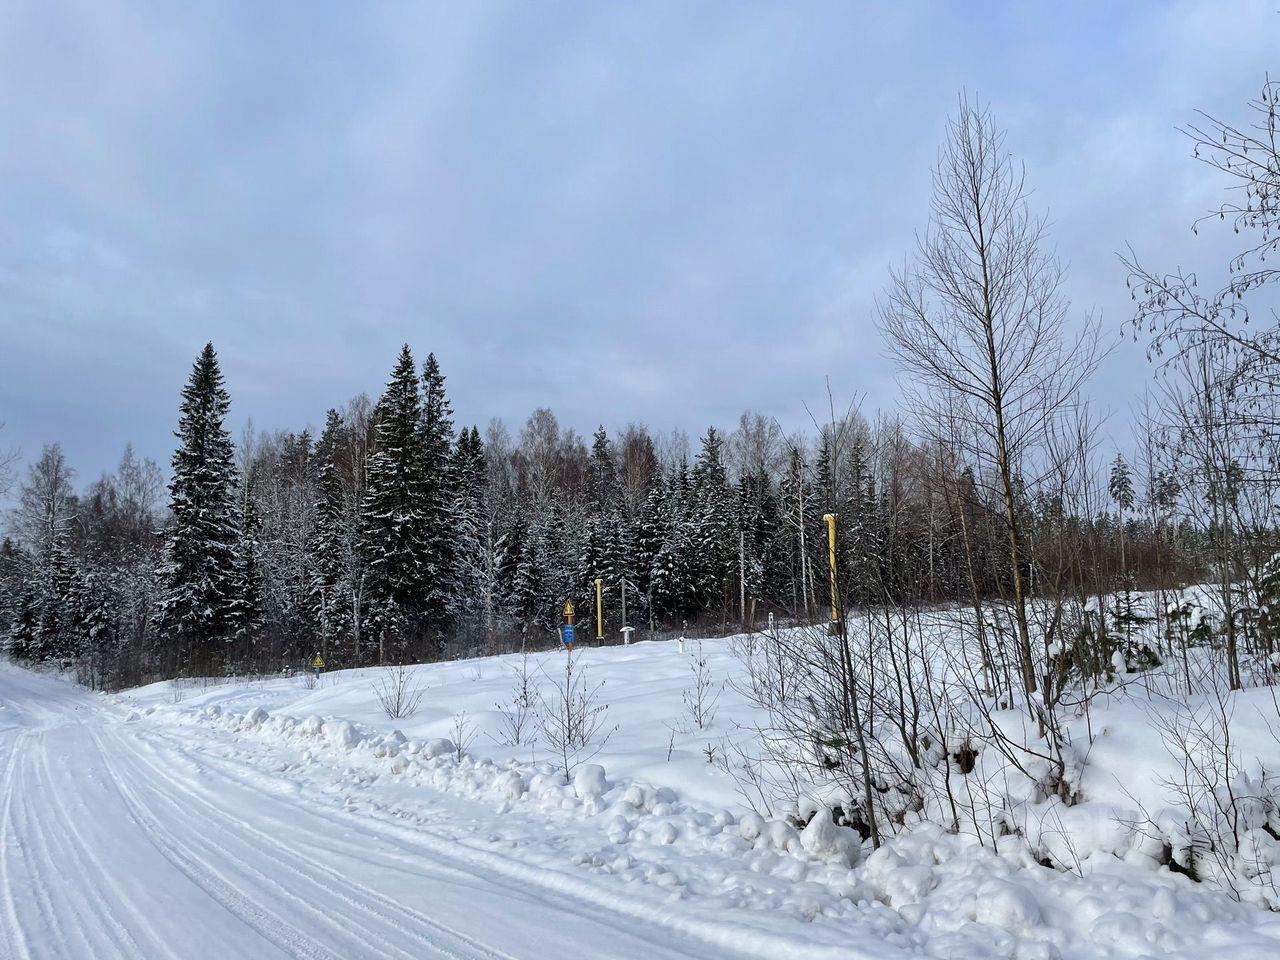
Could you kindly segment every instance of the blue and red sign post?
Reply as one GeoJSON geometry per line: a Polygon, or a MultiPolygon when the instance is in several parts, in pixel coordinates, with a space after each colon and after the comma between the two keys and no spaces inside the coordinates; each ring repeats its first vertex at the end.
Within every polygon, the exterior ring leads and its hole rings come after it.
{"type": "Polygon", "coordinates": [[[575,613],[572,601],[568,600],[564,605],[563,612],[566,623],[562,629],[562,641],[567,650],[571,651],[574,643],[574,619],[575,613]]]}

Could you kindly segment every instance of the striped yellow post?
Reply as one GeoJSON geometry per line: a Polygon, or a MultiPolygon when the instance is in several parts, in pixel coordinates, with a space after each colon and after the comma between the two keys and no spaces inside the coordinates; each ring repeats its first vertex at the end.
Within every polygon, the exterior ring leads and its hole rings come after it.
{"type": "Polygon", "coordinates": [[[823,518],[827,526],[829,546],[829,572],[831,607],[831,621],[836,624],[839,620],[836,556],[836,515],[828,512],[823,518]]]}
{"type": "Polygon", "coordinates": [[[602,601],[602,579],[598,578],[595,580],[596,596],[597,630],[597,640],[603,640],[602,601]]]}

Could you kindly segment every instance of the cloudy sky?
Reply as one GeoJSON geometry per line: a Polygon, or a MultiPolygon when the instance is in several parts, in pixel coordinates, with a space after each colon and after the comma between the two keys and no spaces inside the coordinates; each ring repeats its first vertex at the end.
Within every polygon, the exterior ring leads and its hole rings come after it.
{"type": "MultiPolygon", "coordinates": [[[[84,480],[112,464],[126,441],[167,462],[179,388],[200,345],[212,338],[222,356],[237,418],[268,429],[321,423],[325,409],[361,391],[378,393],[402,341],[439,355],[460,422],[520,421],[541,405],[582,431],[641,419],[660,429],[730,423],[748,406],[800,427],[830,378],[837,396],[891,407],[898,387],[873,323],[874,300],[927,218],[929,168],[960,89],[989,102],[1051,220],[1077,315],[1093,310],[1116,332],[1131,310],[1115,253],[1129,243],[1156,265],[1217,266],[1230,237],[1192,237],[1189,222],[1214,201],[1222,183],[1193,162],[1177,128],[1201,109],[1238,119],[1269,68],[1280,73],[1280,10],[1273,0],[1081,4],[395,3],[36,3],[0,4],[0,421],[0,443],[35,455],[44,441],[60,439],[84,480]]],[[[1145,376],[1140,350],[1125,347],[1105,366],[1092,389],[1119,431],[1145,376]]]]}

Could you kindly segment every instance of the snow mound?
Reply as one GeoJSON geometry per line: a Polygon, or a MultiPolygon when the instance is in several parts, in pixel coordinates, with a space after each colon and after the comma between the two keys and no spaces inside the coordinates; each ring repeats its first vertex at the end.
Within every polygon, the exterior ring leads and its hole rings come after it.
{"type": "Polygon", "coordinates": [[[429,759],[432,759],[456,753],[456,746],[452,741],[446,738],[436,738],[427,742],[422,749],[421,754],[429,759]]]}
{"type": "Polygon", "coordinates": [[[823,809],[817,812],[800,834],[800,841],[803,848],[814,858],[829,862],[839,862],[851,867],[861,859],[861,840],[856,831],[851,828],[836,825],[830,811],[823,809]]]}
{"type": "Polygon", "coordinates": [[[361,742],[362,737],[353,724],[346,721],[328,721],[323,724],[322,731],[324,738],[332,745],[340,749],[349,751],[361,742]]]}
{"type": "Polygon", "coordinates": [[[582,764],[574,774],[574,786],[576,794],[580,799],[603,796],[609,788],[603,766],[596,764],[582,764]]]}
{"type": "Polygon", "coordinates": [[[990,880],[980,886],[975,895],[974,920],[996,926],[1016,934],[1025,934],[1042,925],[1042,912],[1039,904],[1027,887],[1002,880],[990,880]]]}

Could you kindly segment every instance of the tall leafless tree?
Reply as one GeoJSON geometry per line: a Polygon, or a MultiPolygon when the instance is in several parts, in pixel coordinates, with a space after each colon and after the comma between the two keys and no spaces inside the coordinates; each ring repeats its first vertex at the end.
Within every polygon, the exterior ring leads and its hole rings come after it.
{"type": "MultiPolygon", "coordinates": [[[[7,496],[14,479],[14,468],[20,456],[15,448],[0,449],[0,500],[7,496]]],[[[0,433],[4,428],[4,421],[0,421],[0,433]]]]}
{"type": "Polygon", "coordinates": [[[1045,219],[1030,210],[1024,171],[1010,156],[988,110],[962,97],[934,169],[930,227],[919,237],[914,260],[895,273],[880,305],[880,322],[892,353],[914,379],[912,398],[918,413],[934,422],[943,414],[958,416],[965,428],[959,435],[973,440],[970,456],[979,466],[978,476],[992,476],[1003,504],[1009,570],[1023,683],[1028,693],[1036,689],[1027,606],[1026,555],[1019,503],[1027,469],[1033,469],[1049,423],[1076,404],[1079,388],[1095,368],[1100,356],[1097,325],[1089,320],[1068,331],[1069,304],[1061,292],[1062,269],[1048,245],[1045,219]]]}
{"type": "Polygon", "coordinates": [[[1267,78],[1258,97],[1246,104],[1253,120],[1241,126],[1205,114],[1182,130],[1192,142],[1194,157],[1226,175],[1227,200],[1194,223],[1196,233],[1205,222],[1227,222],[1247,245],[1227,262],[1227,279],[1219,286],[1203,285],[1197,273],[1180,269],[1164,274],[1140,263],[1134,250],[1121,258],[1136,305],[1132,326],[1134,333],[1149,337],[1148,356],[1164,367],[1188,357],[1195,363],[1207,350],[1224,364],[1222,389],[1232,392],[1241,423],[1252,442],[1274,458],[1280,435],[1280,329],[1273,297],[1263,298],[1264,290],[1280,279],[1280,271],[1269,261],[1280,249],[1280,83],[1267,78]]]}

